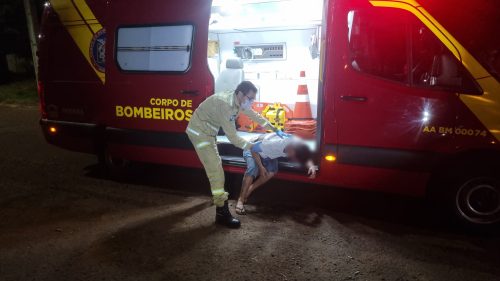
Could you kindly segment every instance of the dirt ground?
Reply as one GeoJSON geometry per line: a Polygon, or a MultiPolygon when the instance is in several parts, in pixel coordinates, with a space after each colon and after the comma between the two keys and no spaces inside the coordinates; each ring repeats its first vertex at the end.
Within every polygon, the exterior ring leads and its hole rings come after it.
{"type": "MultiPolygon", "coordinates": [[[[388,195],[274,181],[255,194],[249,215],[242,217],[242,229],[231,230],[213,225],[214,209],[208,196],[208,184],[202,171],[155,165],[134,165],[127,175],[117,181],[101,177],[97,171],[95,157],[63,150],[46,144],[38,126],[38,110],[34,107],[0,106],[0,280],[235,280],[453,280],[500,280],[500,239],[498,234],[467,234],[453,227],[432,213],[421,200],[388,195]]],[[[230,176],[232,194],[237,193],[240,176],[230,176]]]]}

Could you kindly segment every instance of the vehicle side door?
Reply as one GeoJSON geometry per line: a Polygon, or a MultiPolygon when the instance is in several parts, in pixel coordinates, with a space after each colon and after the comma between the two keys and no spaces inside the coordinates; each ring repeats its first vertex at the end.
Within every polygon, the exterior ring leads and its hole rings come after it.
{"type": "Polygon", "coordinates": [[[207,65],[208,22],[210,17],[211,1],[194,0],[176,1],[150,0],[142,1],[123,0],[119,1],[111,1],[109,5],[109,23],[107,27],[108,40],[107,51],[108,56],[107,81],[107,102],[105,110],[106,114],[106,125],[114,128],[160,132],[178,134],[183,133],[192,114],[198,105],[209,95],[213,93],[213,80],[207,65]]]}
{"type": "Polygon", "coordinates": [[[404,193],[421,194],[428,173],[439,160],[441,154],[447,154],[456,150],[454,129],[457,121],[458,92],[477,91],[473,81],[466,73],[458,60],[447,50],[446,46],[413,15],[406,10],[381,7],[355,6],[346,9],[346,25],[344,61],[342,82],[336,83],[338,87],[335,97],[335,113],[338,124],[338,162],[344,172],[340,177],[344,185],[366,187],[404,193]],[[397,190],[404,186],[406,190],[397,190]]]}

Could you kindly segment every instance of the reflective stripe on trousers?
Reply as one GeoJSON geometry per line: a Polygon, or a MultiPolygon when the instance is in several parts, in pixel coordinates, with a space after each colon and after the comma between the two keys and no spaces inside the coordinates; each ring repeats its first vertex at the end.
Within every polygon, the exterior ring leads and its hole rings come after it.
{"type": "Polygon", "coordinates": [[[219,128],[213,125],[208,122],[205,124],[215,132],[215,134],[217,134],[219,130],[219,128]]]}
{"type": "Polygon", "coordinates": [[[216,137],[207,136],[194,130],[190,128],[187,128],[186,131],[189,138],[192,143],[199,158],[204,168],[210,183],[212,193],[213,197],[225,195],[224,184],[225,180],[224,177],[224,173],[221,159],[219,155],[216,143],[216,137]]]}

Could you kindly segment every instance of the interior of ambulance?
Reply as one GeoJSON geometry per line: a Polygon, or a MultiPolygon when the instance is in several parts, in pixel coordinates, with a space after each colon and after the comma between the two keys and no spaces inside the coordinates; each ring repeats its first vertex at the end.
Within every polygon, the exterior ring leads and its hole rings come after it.
{"type": "MultiPolygon", "coordinates": [[[[245,80],[251,81],[258,89],[257,97],[252,107],[276,127],[302,138],[315,152],[318,142],[317,134],[318,100],[318,91],[320,67],[320,46],[323,11],[323,0],[302,0],[246,0],[242,1],[224,0],[213,0],[209,29],[209,37],[207,57],[209,68],[214,78],[216,92],[233,91],[239,83],[245,80]]],[[[217,138],[221,155],[227,164],[241,164],[241,152],[230,144],[226,136],[220,134],[217,138]]],[[[249,140],[267,131],[241,114],[236,121],[239,136],[249,140]]],[[[284,158],[280,165],[291,168],[297,167],[292,163],[287,163],[284,158]]]]}

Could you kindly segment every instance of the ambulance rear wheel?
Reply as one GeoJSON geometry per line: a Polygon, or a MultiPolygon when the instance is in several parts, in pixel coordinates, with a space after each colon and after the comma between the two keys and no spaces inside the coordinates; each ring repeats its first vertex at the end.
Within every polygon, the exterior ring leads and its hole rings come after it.
{"type": "Polygon", "coordinates": [[[449,202],[458,218],[467,225],[476,226],[482,226],[493,225],[500,222],[500,179],[493,176],[486,176],[481,176],[463,177],[454,187],[450,195],[449,202]]]}
{"type": "Polygon", "coordinates": [[[99,163],[104,174],[113,178],[117,178],[123,176],[130,164],[130,161],[122,158],[111,155],[107,149],[106,149],[98,155],[99,163]]]}

